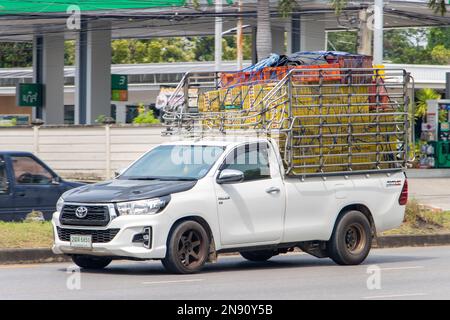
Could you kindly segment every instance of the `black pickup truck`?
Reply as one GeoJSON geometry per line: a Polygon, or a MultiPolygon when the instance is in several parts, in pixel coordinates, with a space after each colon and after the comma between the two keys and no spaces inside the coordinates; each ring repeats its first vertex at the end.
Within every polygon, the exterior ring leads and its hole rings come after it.
{"type": "Polygon", "coordinates": [[[55,209],[58,199],[65,191],[83,185],[80,183],[65,181],[61,178],[43,162],[31,153],[25,152],[4,152],[0,151],[0,221],[20,221],[26,218],[27,214],[34,210],[42,212],[46,220],[50,220],[55,209]]]}

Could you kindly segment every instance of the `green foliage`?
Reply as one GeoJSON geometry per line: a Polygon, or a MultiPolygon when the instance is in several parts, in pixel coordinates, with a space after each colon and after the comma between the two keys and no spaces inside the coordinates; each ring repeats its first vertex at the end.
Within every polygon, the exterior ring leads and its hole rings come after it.
{"type": "Polygon", "coordinates": [[[436,92],[435,90],[427,88],[423,88],[425,89],[418,90],[416,94],[416,104],[415,117],[418,118],[422,118],[425,116],[427,109],[427,105],[426,101],[431,100],[440,99],[441,95],[436,92]]]}
{"type": "Polygon", "coordinates": [[[147,111],[140,109],[139,114],[133,121],[134,124],[156,124],[161,122],[156,118],[155,118],[152,110],[147,110],[147,111]]]}
{"type": "Polygon", "coordinates": [[[433,9],[435,13],[440,13],[441,15],[445,15],[446,11],[447,13],[446,6],[448,0],[429,0],[428,6],[432,9],[433,9]]]}
{"type": "Polygon", "coordinates": [[[427,29],[393,29],[385,32],[384,43],[384,56],[386,60],[392,61],[392,63],[423,64],[431,62],[429,53],[426,47],[427,35],[427,29]]]}
{"type": "MultiPolygon", "coordinates": [[[[384,56],[386,60],[393,63],[416,64],[434,64],[445,65],[450,64],[450,27],[434,27],[432,28],[416,28],[402,29],[386,30],[384,34],[384,56]]],[[[357,53],[357,33],[353,31],[342,31],[338,32],[328,32],[328,49],[348,52],[353,53],[357,53]]]]}
{"type": "Polygon", "coordinates": [[[409,201],[406,207],[405,214],[404,222],[409,225],[416,228],[420,228],[428,225],[440,227],[443,227],[447,219],[447,215],[443,212],[433,212],[429,210],[424,209],[418,202],[418,201],[413,199],[409,201]]]}
{"type": "Polygon", "coordinates": [[[194,59],[193,46],[192,42],[185,38],[165,38],[163,39],[139,40],[116,40],[112,41],[112,60],[113,64],[126,64],[147,63],[191,61],[194,59]]]}
{"type": "Polygon", "coordinates": [[[26,67],[32,66],[32,60],[33,44],[30,42],[18,42],[14,43],[10,42],[2,42],[0,45],[0,68],[26,67]]]}
{"type": "MultiPolygon", "coordinates": [[[[214,61],[214,36],[207,36],[205,37],[199,37],[191,38],[193,42],[193,49],[196,62],[197,61],[214,61]]],[[[223,60],[235,60],[237,52],[236,45],[236,36],[224,36],[222,40],[223,53],[222,56],[223,60]]],[[[243,55],[245,60],[250,60],[252,51],[251,36],[244,35],[243,48],[243,55]]]]}
{"type": "Polygon", "coordinates": [[[75,46],[75,41],[71,40],[69,41],[65,41],[65,65],[71,65],[69,66],[75,65],[75,51],[76,53],[75,46]]]}
{"type": "Polygon", "coordinates": [[[357,32],[353,31],[344,31],[340,32],[328,32],[328,50],[341,51],[352,53],[357,53],[357,32]]]}
{"type": "Polygon", "coordinates": [[[432,58],[434,63],[445,65],[450,64],[450,49],[447,48],[443,45],[442,44],[435,46],[431,51],[431,56],[432,58]]]}
{"type": "Polygon", "coordinates": [[[292,13],[294,8],[296,4],[296,1],[294,0],[279,0],[278,5],[278,10],[282,16],[282,17],[286,18],[287,17],[292,13]]]}
{"type": "Polygon", "coordinates": [[[20,222],[12,223],[0,222],[0,249],[11,248],[50,248],[53,242],[53,234],[51,222],[26,222],[28,223],[20,222]]]}
{"type": "Polygon", "coordinates": [[[335,13],[337,14],[341,14],[340,13],[345,6],[346,6],[348,1],[346,0],[330,0],[333,8],[335,9],[335,13]]]}

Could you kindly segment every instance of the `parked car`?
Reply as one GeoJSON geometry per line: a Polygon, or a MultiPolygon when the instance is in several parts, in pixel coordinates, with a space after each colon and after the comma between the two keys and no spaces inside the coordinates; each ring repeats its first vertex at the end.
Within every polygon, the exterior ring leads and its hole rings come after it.
{"type": "Polygon", "coordinates": [[[0,151],[0,221],[21,221],[33,210],[42,212],[46,220],[50,220],[55,209],[56,203],[59,197],[68,190],[83,185],[82,183],[65,181],[60,177],[43,162],[31,153],[25,152],[4,152],[0,151]]]}
{"type": "Polygon", "coordinates": [[[85,268],[104,268],[114,259],[160,260],[167,269],[176,273],[192,273],[200,270],[207,261],[215,260],[216,254],[229,251],[240,252],[243,257],[252,261],[265,261],[278,254],[290,251],[297,247],[317,257],[329,257],[339,264],[354,265],[363,262],[368,255],[375,232],[398,227],[403,220],[407,195],[407,180],[402,169],[364,174],[310,177],[305,179],[286,175],[275,140],[251,138],[246,142],[205,140],[174,142],[157,146],[141,157],[114,180],[80,187],[66,192],[59,201],[53,220],[55,239],[53,250],[56,254],[68,254],[78,266],[85,268]]]}

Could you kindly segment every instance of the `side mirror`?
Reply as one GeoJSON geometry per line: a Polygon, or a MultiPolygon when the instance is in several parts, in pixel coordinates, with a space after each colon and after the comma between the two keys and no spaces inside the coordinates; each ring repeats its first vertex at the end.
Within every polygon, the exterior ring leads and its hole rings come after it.
{"type": "Polygon", "coordinates": [[[55,176],[54,178],[53,176],[52,183],[52,184],[57,185],[59,185],[60,184],[62,180],[59,176],[55,176]]]}
{"type": "Polygon", "coordinates": [[[230,169],[226,169],[222,171],[221,171],[217,179],[217,183],[220,184],[226,184],[239,183],[243,181],[244,179],[244,174],[242,171],[230,169]]]}
{"type": "Polygon", "coordinates": [[[114,177],[116,178],[123,174],[126,169],[127,168],[119,168],[118,170],[114,171],[114,177]]]}

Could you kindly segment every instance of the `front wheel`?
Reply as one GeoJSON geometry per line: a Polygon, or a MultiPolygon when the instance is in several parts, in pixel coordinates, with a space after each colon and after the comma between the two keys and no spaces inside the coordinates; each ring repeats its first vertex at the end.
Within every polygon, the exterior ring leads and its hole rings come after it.
{"type": "Polygon", "coordinates": [[[88,256],[82,255],[74,255],[76,256],[72,256],[72,259],[75,264],[81,268],[97,270],[102,269],[108,266],[112,261],[112,259],[103,257],[88,256]]]}
{"type": "Polygon", "coordinates": [[[371,248],[372,239],[372,235],[370,223],[366,216],[362,213],[358,211],[349,211],[340,216],[337,222],[332,236],[327,246],[329,257],[338,264],[343,265],[357,265],[362,263],[366,258],[371,248]]]}
{"type": "Polygon", "coordinates": [[[171,233],[168,243],[166,257],[161,261],[163,265],[168,271],[179,274],[188,274],[197,272],[201,270],[206,262],[209,254],[210,241],[208,234],[202,225],[194,221],[184,221],[176,226],[171,233]]]}

